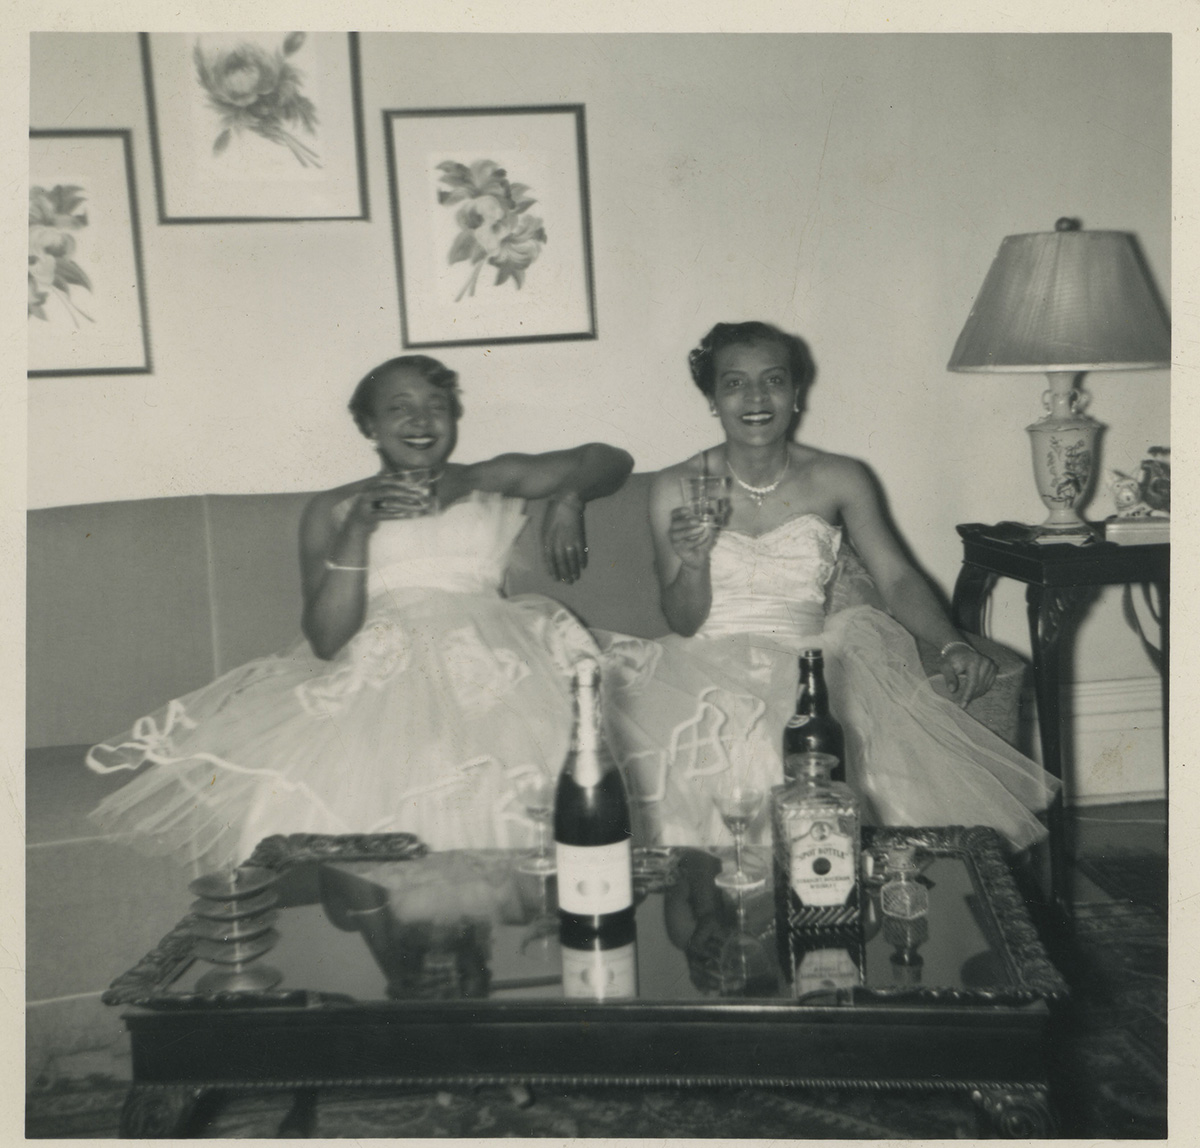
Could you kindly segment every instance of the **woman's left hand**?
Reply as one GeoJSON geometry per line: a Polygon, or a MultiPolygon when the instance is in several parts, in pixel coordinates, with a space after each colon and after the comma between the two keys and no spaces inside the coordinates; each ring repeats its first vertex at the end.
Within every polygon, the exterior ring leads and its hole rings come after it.
{"type": "Polygon", "coordinates": [[[548,501],[542,523],[542,549],[547,569],[555,579],[567,583],[577,581],[587,564],[588,551],[584,526],[584,502],[577,496],[557,496],[548,501]]]}
{"type": "Polygon", "coordinates": [[[941,657],[941,670],[951,699],[963,709],[972,701],[987,692],[994,682],[998,667],[991,659],[980,653],[966,642],[955,642],[947,648],[941,657]]]}

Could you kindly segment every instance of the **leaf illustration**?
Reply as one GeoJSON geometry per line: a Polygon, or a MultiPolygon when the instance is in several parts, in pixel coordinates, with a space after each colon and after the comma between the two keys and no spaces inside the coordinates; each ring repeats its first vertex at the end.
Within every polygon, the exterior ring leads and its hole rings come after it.
{"type": "Polygon", "coordinates": [[[283,45],[283,53],[286,55],[292,55],[302,47],[306,40],[306,34],[302,32],[291,32],[285,39],[283,45]]]}
{"type": "Polygon", "coordinates": [[[229,145],[231,138],[231,129],[226,128],[217,136],[213,146],[213,154],[221,154],[229,145]]]}
{"type": "Polygon", "coordinates": [[[468,231],[460,231],[456,237],[449,253],[448,262],[453,264],[470,258],[478,246],[474,236],[468,231]]]}
{"type": "Polygon", "coordinates": [[[61,258],[56,262],[56,282],[61,279],[63,285],[68,284],[76,284],[92,291],[92,283],[84,271],[72,260],[61,258]]]}

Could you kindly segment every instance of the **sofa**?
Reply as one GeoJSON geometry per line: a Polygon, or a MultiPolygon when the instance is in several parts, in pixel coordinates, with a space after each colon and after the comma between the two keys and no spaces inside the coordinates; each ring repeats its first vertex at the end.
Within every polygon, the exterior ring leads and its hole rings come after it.
{"type": "MultiPolygon", "coordinates": [[[[83,764],[87,746],[128,728],[136,719],[238,664],[286,646],[298,633],[300,589],[296,539],[307,494],[176,497],[49,508],[29,512],[27,542],[27,1061],[30,1074],[51,1072],[62,1057],[120,1046],[120,1016],[100,1003],[101,991],[168,932],[188,905],[187,883],[194,874],[96,833],[85,814],[131,774],[94,775],[83,764]]],[[[530,506],[531,525],[518,541],[509,576],[508,592],[541,592],[560,599],[591,626],[651,638],[668,630],[660,611],[646,511],[650,475],[637,473],[618,492],[587,507],[590,567],[575,585],[556,584],[542,568],[538,544],[539,505],[530,506]]],[[[1000,681],[970,712],[1011,742],[1016,738],[1025,663],[1015,655],[981,639],[980,644],[1002,664],[1000,681]]],[[[865,572],[851,568],[838,574],[834,606],[873,598],[865,572]]],[[[941,686],[934,650],[921,650],[935,688],[941,686]]]]}

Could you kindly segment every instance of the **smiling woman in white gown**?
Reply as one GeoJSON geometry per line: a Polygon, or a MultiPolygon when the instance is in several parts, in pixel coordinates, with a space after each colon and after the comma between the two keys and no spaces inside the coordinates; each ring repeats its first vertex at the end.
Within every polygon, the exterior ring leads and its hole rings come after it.
{"type": "Polygon", "coordinates": [[[1034,763],[963,712],[963,707],[990,687],[997,668],[955,630],[923,578],[907,560],[885,519],[870,475],[860,463],[791,441],[813,369],[804,341],[760,322],[717,325],[691,355],[693,377],[725,431],[725,442],[657,475],[651,491],[651,520],[663,610],[674,634],[655,642],[601,633],[609,741],[627,776],[642,841],[705,845],[729,839],[711,798],[730,776],[766,788],[782,780],[781,733],[795,706],[799,650],[822,647],[834,710],[847,732],[847,781],[863,796],[867,817],[879,823],[913,825],[981,824],[995,826],[1019,850],[1047,833],[1035,812],[1046,808],[1057,784],[1034,763]],[[847,535],[873,577],[892,616],[867,605],[825,616],[826,590],[847,535]],[[682,479],[706,473],[731,476],[731,509],[724,525],[707,524],[683,506],[682,479]],[[913,633],[935,644],[951,701],[934,692],[922,668],[913,633]]]}
{"type": "Polygon", "coordinates": [[[87,763],[95,771],[142,770],[92,812],[97,824],[153,852],[172,853],[206,866],[236,863],[270,834],[413,832],[433,848],[515,846],[532,841],[532,824],[514,793],[516,778],[529,770],[559,771],[571,732],[570,678],[574,662],[597,651],[590,634],[562,605],[536,594],[505,600],[500,589],[513,544],[525,524],[524,499],[550,497],[542,532],[543,552],[554,576],[573,582],[587,562],[582,527],[584,502],[617,489],[633,466],[628,454],[599,443],[535,456],[509,454],[469,466],[450,463],[461,407],[454,372],[427,356],[408,356],[381,364],[360,383],[350,409],[384,462],[381,473],[315,497],[305,512],[301,533],[305,636],[283,653],[252,661],[138,722],[128,734],[92,748],[87,763]],[[414,478],[419,468],[434,471],[436,503],[414,478]]]}

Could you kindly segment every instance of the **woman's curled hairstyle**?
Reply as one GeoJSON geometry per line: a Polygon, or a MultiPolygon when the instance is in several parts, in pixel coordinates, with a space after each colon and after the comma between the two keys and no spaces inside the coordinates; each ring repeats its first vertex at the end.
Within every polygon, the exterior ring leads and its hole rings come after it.
{"type": "Polygon", "coordinates": [[[688,353],[688,361],[693,381],[705,396],[711,398],[715,392],[715,358],[718,351],[727,346],[769,342],[780,343],[786,350],[792,379],[802,392],[809,386],[815,376],[815,366],[807,343],[798,336],[786,333],[773,325],[760,321],[747,321],[738,323],[717,323],[702,339],[699,345],[688,353]]]}
{"type": "Polygon", "coordinates": [[[395,357],[373,368],[357,385],[348,404],[349,409],[358,427],[363,434],[368,434],[367,421],[373,414],[376,387],[385,378],[397,371],[405,369],[414,370],[432,385],[447,392],[451,400],[451,413],[456,420],[462,416],[461,394],[458,385],[458,374],[435,358],[425,355],[416,354],[395,357]]]}

